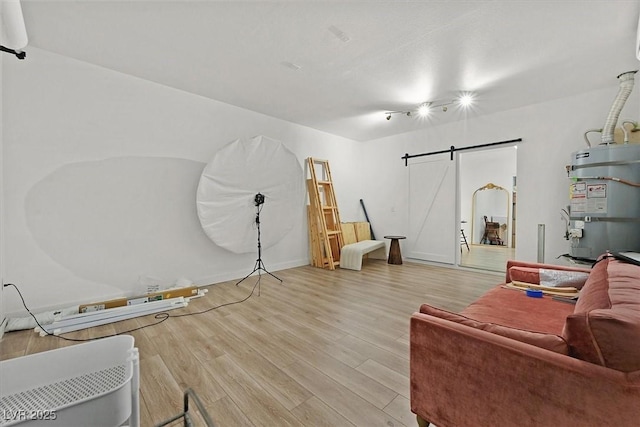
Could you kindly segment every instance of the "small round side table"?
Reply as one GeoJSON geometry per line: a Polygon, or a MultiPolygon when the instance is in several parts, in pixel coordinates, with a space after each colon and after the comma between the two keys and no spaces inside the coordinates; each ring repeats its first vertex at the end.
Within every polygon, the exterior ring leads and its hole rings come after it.
{"type": "Polygon", "coordinates": [[[388,259],[388,264],[401,265],[402,263],[402,259],[400,247],[399,242],[400,239],[405,239],[405,236],[400,236],[391,235],[383,237],[387,239],[391,239],[390,249],[388,259]]]}

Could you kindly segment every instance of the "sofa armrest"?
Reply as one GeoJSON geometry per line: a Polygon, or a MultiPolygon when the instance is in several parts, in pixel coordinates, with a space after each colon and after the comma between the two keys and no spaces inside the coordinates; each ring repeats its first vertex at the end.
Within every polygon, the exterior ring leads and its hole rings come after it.
{"type": "Polygon", "coordinates": [[[514,260],[508,260],[507,263],[506,270],[505,283],[508,283],[512,281],[510,274],[510,267],[517,267],[534,268],[551,270],[562,271],[577,272],[590,273],[591,270],[586,268],[570,267],[566,266],[538,263],[527,262],[514,260]]]}
{"type": "Polygon", "coordinates": [[[640,372],[624,373],[592,364],[481,330],[425,314],[416,313],[411,317],[410,336],[410,381],[411,411],[440,427],[455,426],[505,426],[509,425],[528,426],[553,425],[589,426],[598,425],[635,426],[640,418],[640,372]]]}

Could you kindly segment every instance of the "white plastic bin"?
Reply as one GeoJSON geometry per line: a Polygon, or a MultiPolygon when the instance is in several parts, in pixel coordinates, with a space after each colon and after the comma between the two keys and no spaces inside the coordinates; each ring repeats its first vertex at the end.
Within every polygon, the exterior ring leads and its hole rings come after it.
{"type": "Polygon", "coordinates": [[[93,426],[114,427],[124,425],[139,427],[139,374],[138,353],[131,335],[116,336],[0,362],[0,426],[62,426],[66,427],[93,426]]]}

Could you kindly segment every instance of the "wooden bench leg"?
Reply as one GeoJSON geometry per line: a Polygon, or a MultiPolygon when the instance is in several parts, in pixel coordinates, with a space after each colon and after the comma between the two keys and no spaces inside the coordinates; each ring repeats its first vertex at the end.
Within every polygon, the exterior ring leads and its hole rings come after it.
{"type": "Polygon", "coordinates": [[[417,415],[416,416],[417,422],[419,427],[429,427],[430,424],[429,421],[424,420],[421,416],[417,415]]]}

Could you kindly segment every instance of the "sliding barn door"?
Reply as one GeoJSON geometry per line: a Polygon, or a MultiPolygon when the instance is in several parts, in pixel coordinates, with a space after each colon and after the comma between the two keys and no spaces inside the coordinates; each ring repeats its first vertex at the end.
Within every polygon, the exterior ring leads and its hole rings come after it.
{"type": "Polygon", "coordinates": [[[411,164],[409,168],[409,222],[408,250],[407,257],[421,260],[452,264],[456,262],[456,251],[459,247],[459,239],[456,228],[456,162],[447,159],[429,161],[411,164]]]}

